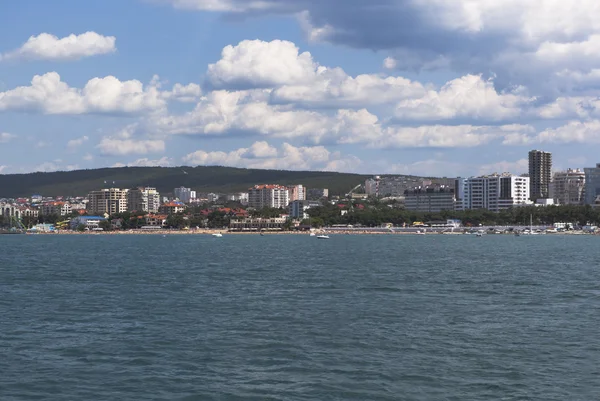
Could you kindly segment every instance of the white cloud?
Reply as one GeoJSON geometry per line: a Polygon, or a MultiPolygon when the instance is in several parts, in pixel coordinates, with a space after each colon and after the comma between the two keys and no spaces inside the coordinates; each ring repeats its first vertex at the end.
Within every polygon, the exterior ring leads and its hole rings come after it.
{"type": "Polygon", "coordinates": [[[241,1],[237,0],[158,0],[158,1],[171,4],[176,8],[202,11],[225,12],[239,12],[252,11],[269,10],[277,7],[277,2],[273,0],[245,0],[241,1]]]}
{"type": "Polygon", "coordinates": [[[103,155],[116,156],[135,154],[161,153],[165,151],[165,142],[162,140],[155,140],[135,139],[119,137],[106,137],[101,139],[100,143],[96,146],[103,155]]]}
{"type": "Polygon", "coordinates": [[[513,162],[507,161],[502,161],[494,163],[483,165],[479,167],[479,174],[482,175],[496,173],[502,173],[507,172],[515,174],[522,174],[528,172],[528,159],[521,159],[513,162]]]}
{"type": "Polygon", "coordinates": [[[280,40],[266,42],[259,40],[244,40],[235,46],[229,45],[224,48],[220,60],[215,64],[209,64],[207,74],[209,82],[216,88],[255,88],[272,87],[287,84],[299,84],[312,81],[315,76],[317,66],[308,52],[300,53],[298,47],[292,42],[280,40]]]}
{"type": "Polygon", "coordinates": [[[120,81],[111,75],[104,78],[94,78],[87,82],[83,89],[72,88],[66,83],[62,81],[58,73],[51,72],[43,75],[37,75],[32,79],[31,86],[23,86],[0,93],[0,111],[39,111],[45,114],[125,113],[139,113],[159,110],[164,108],[166,103],[158,89],[153,86],[145,86],[138,80],[120,81]]]}
{"type": "Polygon", "coordinates": [[[7,143],[11,141],[16,138],[16,135],[4,132],[0,132],[0,143],[7,143]]]}
{"type": "Polygon", "coordinates": [[[31,36],[26,43],[18,49],[0,56],[0,60],[19,59],[60,60],[78,59],[91,56],[112,53],[116,51],[115,43],[117,39],[113,36],[104,36],[94,32],[88,32],[78,35],[72,34],[66,37],[60,39],[53,35],[47,33],[43,33],[37,36],[31,36]]]}
{"type": "Polygon", "coordinates": [[[539,133],[536,138],[538,142],[563,143],[599,144],[600,144],[600,120],[591,120],[589,121],[572,121],[560,127],[547,129],[539,133]]]}
{"type": "Polygon", "coordinates": [[[10,167],[5,165],[4,165],[0,165],[0,174],[6,174],[5,171],[10,167]]]}
{"type": "Polygon", "coordinates": [[[166,156],[159,159],[151,160],[153,159],[144,158],[138,159],[132,162],[128,163],[116,163],[112,166],[115,167],[167,167],[172,165],[172,160],[166,156]]]}
{"type": "Polygon", "coordinates": [[[485,81],[480,75],[467,75],[448,82],[438,91],[430,91],[422,98],[404,100],[399,103],[396,110],[396,115],[400,118],[408,119],[427,120],[452,119],[462,117],[486,120],[502,120],[516,117],[522,112],[522,108],[535,99],[523,95],[517,91],[505,93],[498,93],[494,87],[493,82],[489,80],[485,81]]]}
{"type": "Polygon", "coordinates": [[[383,63],[383,67],[387,69],[392,69],[396,68],[398,63],[397,62],[394,58],[390,57],[386,57],[388,58],[385,58],[383,63]]]}
{"type": "Polygon", "coordinates": [[[85,161],[90,161],[94,160],[94,156],[91,154],[88,153],[86,154],[81,158],[85,161]]]}
{"type": "Polygon", "coordinates": [[[83,145],[83,144],[89,140],[89,137],[85,136],[82,137],[70,140],[67,143],[67,149],[71,151],[76,149],[83,145]]]}
{"type": "Polygon", "coordinates": [[[198,101],[202,93],[201,88],[198,84],[191,83],[187,85],[176,83],[173,87],[171,91],[163,92],[163,96],[167,99],[175,100],[186,103],[189,103],[198,101]]]}
{"type": "Polygon", "coordinates": [[[186,155],[183,159],[185,163],[196,165],[218,165],[236,167],[294,170],[321,170],[325,171],[354,170],[360,166],[361,161],[353,156],[343,156],[338,152],[331,152],[323,146],[303,147],[298,147],[285,143],[278,149],[271,146],[264,142],[256,142],[249,148],[242,148],[228,152],[217,151],[213,152],[208,152],[201,150],[186,155]],[[261,157],[256,157],[256,149],[267,150],[266,152],[261,152],[261,157]]]}

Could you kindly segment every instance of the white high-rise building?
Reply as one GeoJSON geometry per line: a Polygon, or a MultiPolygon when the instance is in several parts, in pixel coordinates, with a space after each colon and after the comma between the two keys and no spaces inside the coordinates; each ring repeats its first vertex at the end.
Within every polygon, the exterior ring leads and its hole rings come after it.
{"type": "Polygon", "coordinates": [[[128,191],[128,211],[135,211],[153,213],[157,213],[161,204],[160,199],[160,195],[156,188],[148,187],[142,187],[128,191]]]}
{"type": "Polygon", "coordinates": [[[196,195],[196,191],[192,191],[190,188],[180,187],[174,189],[174,196],[181,201],[185,203],[189,203],[190,202],[197,197],[196,195]]]}
{"type": "Polygon", "coordinates": [[[585,202],[585,173],[580,169],[569,169],[566,171],[555,172],[553,176],[553,180],[550,185],[550,197],[557,203],[561,205],[583,205],[585,202]]]}
{"type": "Polygon", "coordinates": [[[289,192],[287,187],[279,185],[257,185],[249,189],[248,197],[248,205],[253,208],[260,209],[267,207],[274,208],[286,208],[289,204],[289,192]]]}
{"type": "Polygon", "coordinates": [[[487,176],[473,177],[462,180],[463,184],[462,193],[462,209],[485,209],[496,212],[508,209],[517,205],[522,205],[529,204],[529,177],[523,177],[514,175],[507,173],[501,174],[494,174],[487,176]]]}
{"type": "Polygon", "coordinates": [[[88,196],[89,201],[88,204],[88,210],[93,214],[97,214],[102,215],[106,214],[111,215],[118,213],[122,213],[127,211],[129,189],[109,188],[111,189],[104,189],[90,192],[88,196]]]}

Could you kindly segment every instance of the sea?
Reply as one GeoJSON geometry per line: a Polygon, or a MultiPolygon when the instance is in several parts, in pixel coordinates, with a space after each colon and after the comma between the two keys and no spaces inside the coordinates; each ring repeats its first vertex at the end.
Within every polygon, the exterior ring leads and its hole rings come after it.
{"type": "Polygon", "coordinates": [[[349,400],[372,401],[395,400],[447,401],[488,400],[592,401],[600,399],[600,237],[557,235],[522,236],[496,235],[331,235],[328,241],[305,235],[225,235],[221,238],[201,235],[55,235],[0,236],[0,400],[157,400],[204,401],[349,400]]]}

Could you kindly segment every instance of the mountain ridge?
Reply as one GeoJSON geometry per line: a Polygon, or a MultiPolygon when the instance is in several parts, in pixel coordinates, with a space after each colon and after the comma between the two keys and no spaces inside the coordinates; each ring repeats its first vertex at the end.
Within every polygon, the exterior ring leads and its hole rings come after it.
{"type": "Polygon", "coordinates": [[[219,166],[180,166],[178,167],[109,167],[105,168],[50,172],[40,172],[21,174],[8,174],[0,175],[0,198],[28,197],[34,194],[46,196],[86,196],[90,191],[108,187],[130,188],[144,185],[155,187],[162,193],[171,193],[174,188],[182,186],[191,188],[201,193],[220,193],[241,192],[256,184],[272,183],[286,185],[301,184],[308,188],[328,188],[332,195],[344,194],[358,184],[373,176],[369,174],[361,174],[330,172],[250,169],[219,166]]]}

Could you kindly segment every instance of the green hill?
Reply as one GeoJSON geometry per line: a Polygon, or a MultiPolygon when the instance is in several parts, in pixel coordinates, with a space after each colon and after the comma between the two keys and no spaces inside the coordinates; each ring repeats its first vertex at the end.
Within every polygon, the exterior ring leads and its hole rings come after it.
{"type": "Polygon", "coordinates": [[[226,193],[244,191],[255,184],[272,183],[285,185],[292,184],[301,184],[308,188],[329,188],[331,195],[347,193],[351,189],[371,176],[365,175],[325,172],[246,169],[223,167],[132,167],[108,168],[62,172],[19,174],[0,175],[0,198],[28,197],[34,194],[46,196],[82,196],[93,190],[109,187],[129,188],[142,185],[156,187],[160,192],[169,193],[179,186],[189,187],[201,193],[213,192],[226,193]]]}

